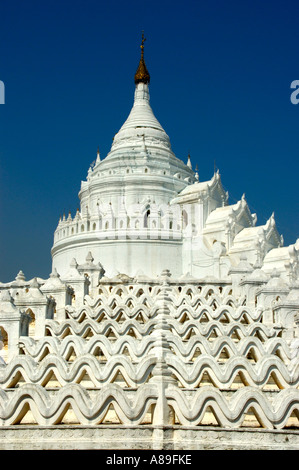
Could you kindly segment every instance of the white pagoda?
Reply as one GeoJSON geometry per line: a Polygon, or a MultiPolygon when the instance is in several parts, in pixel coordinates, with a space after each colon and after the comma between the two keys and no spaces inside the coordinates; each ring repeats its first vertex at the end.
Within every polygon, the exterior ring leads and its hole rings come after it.
{"type": "Polygon", "coordinates": [[[251,213],[244,195],[232,206],[217,171],[209,181],[199,181],[198,171],[192,169],[190,155],[186,164],[173,154],[169,138],[151,110],[149,95],[150,76],[144,61],[144,37],[142,36],[140,63],[136,72],[134,103],[127,119],[114,138],[109,154],[102,160],[99,151],[79,192],[80,206],[75,215],[61,218],[55,231],[52,252],[52,271],[48,279],[35,278],[28,281],[21,270],[12,282],[0,284],[0,330],[3,346],[0,361],[0,449],[132,449],[281,449],[299,449],[299,240],[286,248],[277,230],[273,213],[265,225],[257,226],[257,215],[251,213]]]}
{"type": "Polygon", "coordinates": [[[198,171],[193,172],[190,155],[186,164],[174,155],[168,136],[154,115],[150,105],[149,90],[150,77],[144,61],[144,45],[142,41],[140,65],[135,75],[135,93],[133,106],[126,121],[114,137],[111,149],[106,158],[101,160],[99,150],[94,164],[89,168],[86,181],[82,181],[79,194],[80,206],[75,215],[61,218],[54,236],[54,244],[52,249],[53,267],[64,277],[73,258],[80,264],[84,263],[88,250],[101,263],[108,277],[123,274],[130,276],[142,275],[156,277],[165,269],[169,269],[174,277],[188,274],[197,277],[212,276],[226,278],[230,268],[237,265],[242,254],[253,265],[270,273],[275,266],[283,277],[290,280],[297,277],[299,272],[298,257],[299,242],[287,248],[282,247],[283,239],[277,231],[273,214],[265,225],[257,226],[257,215],[251,213],[244,195],[237,204],[229,205],[227,192],[223,189],[219,172],[215,172],[210,181],[199,182],[198,171]]]}

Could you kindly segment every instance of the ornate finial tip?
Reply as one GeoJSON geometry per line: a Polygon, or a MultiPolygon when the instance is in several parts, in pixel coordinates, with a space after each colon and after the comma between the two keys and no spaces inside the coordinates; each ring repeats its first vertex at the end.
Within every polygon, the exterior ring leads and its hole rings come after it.
{"type": "Polygon", "coordinates": [[[146,39],[144,36],[144,32],[142,30],[142,39],[140,49],[141,47],[141,56],[138,68],[135,74],[135,84],[142,83],[146,83],[147,85],[150,81],[150,75],[146,67],[144,60],[144,43],[146,39]]]}
{"type": "Polygon", "coordinates": [[[142,31],[142,35],[141,46],[140,46],[143,51],[144,48],[144,43],[146,40],[145,36],[144,35],[144,31],[142,31]]]}

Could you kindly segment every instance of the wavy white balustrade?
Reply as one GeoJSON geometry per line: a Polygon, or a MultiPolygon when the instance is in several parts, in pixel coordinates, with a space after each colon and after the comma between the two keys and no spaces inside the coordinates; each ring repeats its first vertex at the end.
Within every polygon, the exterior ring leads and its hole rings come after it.
{"type": "MultiPolygon", "coordinates": [[[[111,342],[105,335],[96,335],[88,339],[78,336],[70,335],[60,340],[58,337],[49,336],[36,340],[30,337],[20,337],[20,346],[24,353],[32,357],[38,362],[48,354],[56,354],[68,360],[73,354],[77,357],[87,354],[99,355],[99,349],[103,357],[107,359],[118,354],[123,354],[125,350],[132,360],[136,362],[143,358],[150,350],[153,346],[154,339],[151,335],[143,337],[141,341],[130,336],[122,336],[111,342]]],[[[235,356],[247,356],[252,350],[257,360],[268,354],[273,355],[279,354],[285,364],[288,364],[292,358],[289,347],[285,340],[278,337],[269,338],[266,343],[262,343],[257,337],[244,337],[237,343],[229,337],[224,336],[220,336],[212,342],[207,339],[203,336],[192,336],[187,343],[175,335],[168,335],[169,344],[175,355],[179,357],[183,361],[190,362],[196,354],[204,354],[219,359],[220,356],[224,349],[228,357],[235,356]]]]}
{"type": "Polygon", "coordinates": [[[84,304],[79,307],[65,306],[65,320],[44,319],[45,336],[37,338],[22,335],[19,339],[20,354],[15,356],[7,365],[0,365],[0,423],[5,426],[23,423],[30,409],[33,421],[40,425],[54,425],[65,422],[65,417],[71,408],[73,422],[84,425],[103,424],[113,406],[115,423],[139,425],[145,421],[154,424],[176,424],[195,426],[206,424],[206,416],[212,416],[219,427],[233,429],[242,427],[248,413],[256,419],[257,425],[270,429],[283,429],[291,420],[293,426],[299,419],[299,364],[289,343],[281,335],[283,328],[279,323],[264,323],[264,310],[243,305],[244,301],[233,296],[231,286],[180,286],[166,282],[154,285],[101,285],[99,294],[95,299],[85,295],[84,304]]]}
{"type": "MultiPolygon", "coordinates": [[[[9,425],[20,423],[29,406],[36,421],[40,425],[53,425],[61,422],[70,405],[77,419],[79,424],[90,425],[102,423],[109,405],[113,405],[119,420],[123,425],[134,424],[140,424],[151,407],[157,404],[158,396],[157,386],[153,384],[144,384],[129,396],[128,392],[123,390],[117,385],[111,384],[98,391],[93,395],[77,384],[69,384],[59,390],[54,394],[49,392],[39,385],[26,384],[20,389],[11,394],[1,390],[0,420],[2,424],[9,425]]],[[[230,399],[226,399],[220,391],[214,388],[206,387],[197,390],[191,399],[179,389],[171,388],[166,389],[166,400],[173,409],[182,425],[191,425],[195,426],[200,424],[208,408],[212,409],[215,417],[221,427],[228,428],[237,428],[241,426],[244,420],[244,415],[252,408],[261,426],[270,429],[282,429],[292,413],[299,415],[299,391],[295,389],[283,390],[270,402],[261,391],[251,387],[247,387],[236,392],[230,399]]]]}

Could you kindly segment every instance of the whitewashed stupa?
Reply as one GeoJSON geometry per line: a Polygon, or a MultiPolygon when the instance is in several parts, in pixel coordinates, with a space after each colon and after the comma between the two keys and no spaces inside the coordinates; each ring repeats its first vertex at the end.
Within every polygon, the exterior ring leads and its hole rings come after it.
{"type": "Polygon", "coordinates": [[[273,214],[265,225],[257,226],[257,215],[251,213],[244,196],[237,204],[229,205],[228,196],[222,185],[219,171],[209,181],[198,182],[198,172],[193,171],[189,155],[187,165],[175,156],[171,148],[170,139],[156,118],[150,106],[149,88],[150,76],[144,61],[144,46],[142,41],[141,60],[135,76],[135,90],[134,103],[127,119],[114,138],[110,151],[105,159],[101,160],[99,150],[95,164],[88,169],[87,180],[82,182],[79,194],[80,208],[72,219],[71,213],[60,220],[54,236],[54,244],[52,249],[53,265],[61,276],[65,275],[73,258],[81,265],[85,262],[87,250],[92,252],[94,259],[99,260],[109,277],[122,273],[132,277],[141,274],[151,277],[159,276],[163,269],[168,269],[177,277],[188,274],[198,277],[207,276],[226,277],[231,266],[237,266],[241,255],[246,257],[248,262],[270,273],[275,266],[287,278],[298,275],[298,255],[299,245],[282,249],[283,240],[277,231],[273,214]]]}
{"type": "Polygon", "coordinates": [[[87,246],[95,258],[100,260],[108,276],[123,273],[131,276],[141,272],[149,276],[157,276],[166,266],[177,275],[181,275],[186,269],[182,262],[184,231],[187,220],[183,223],[182,209],[179,205],[171,205],[174,198],[185,188],[196,181],[192,168],[177,158],[172,151],[168,136],[154,115],[150,105],[149,90],[150,77],[145,65],[142,46],[142,56],[135,77],[135,94],[133,107],[126,121],[113,139],[111,150],[105,159],[101,161],[99,152],[95,164],[88,172],[87,180],[82,183],[79,195],[81,208],[73,218],[69,217],[60,221],[55,234],[52,252],[54,266],[62,276],[68,268],[73,257],[81,264],[85,261],[87,246]]]}
{"type": "Polygon", "coordinates": [[[257,225],[257,216],[251,213],[244,196],[231,206],[217,171],[209,181],[200,182],[197,171],[193,171],[189,156],[186,164],[173,154],[168,136],[154,115],[149,102],[149,74],[144,63],[144,36],[141,45],[141,58],[135,77],[135,101],[127,119],[114,138],[110,152],[102,161],[99,153],[79,191],[80,207],[74,216],[63,217],[56,228],[52,250],[53,265],[49,279],[27,279],[21,270],[12,282],[0,283],[0,337],[3,347],[0,358],[0,449],[295,449],[299,449],[299,241],[285,248],[273,216],[263,225],[257,225]]]}

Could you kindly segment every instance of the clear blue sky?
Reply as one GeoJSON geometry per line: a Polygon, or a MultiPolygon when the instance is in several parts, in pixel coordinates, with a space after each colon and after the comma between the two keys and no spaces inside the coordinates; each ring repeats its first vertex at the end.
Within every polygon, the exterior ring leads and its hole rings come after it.
{"type": "Polygon", "coordinates": [[[194,167],[198,163],[200,181],[212,178],[215,162],[220,171],[224,188],[229,191],[231,203],[237,202],[244,192],[252,213],[257,213],[259,226],[264,224],[274,211],[279,232],[284,235],[286,245],[294,243],[299,236],[298,171],[298,143],[299,106],[291,103],[291,82],[299,78],[298,41],[299,1],[238,0],[226,1],[156,0],[146,1],[56,0],[0,2],[0,78],[5,84],[5,105],[0,105],[0,281],[9,282],[22,269],[27,279],[37,276],[47,278],[51,270],[51,250],[54,230],[63,211],[74,213],[79,205],[78,192],[99,145],[102,158],[109,152],[113,137],[127,117],[133,102],[135,73],[139,59],[141,30],[145,30],[146,40],[145,58],[151,77],[150,93],[153,111],[170,137],[175,155],[186,161],[189,150],[194,167]]]}

